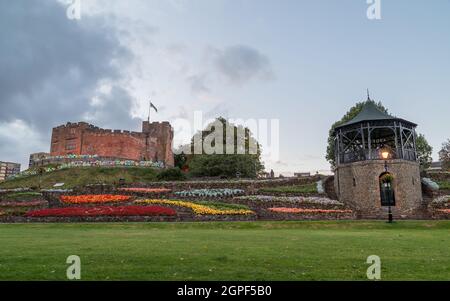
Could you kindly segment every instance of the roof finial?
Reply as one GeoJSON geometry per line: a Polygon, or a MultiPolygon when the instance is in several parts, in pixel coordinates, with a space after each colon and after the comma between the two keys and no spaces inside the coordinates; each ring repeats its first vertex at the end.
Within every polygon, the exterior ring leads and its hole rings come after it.
{"type": "Polygon", "coordinates": [[[370,101],[371,100],[370,97],[369,90],[367,87],[367,100],[370,101]]]}

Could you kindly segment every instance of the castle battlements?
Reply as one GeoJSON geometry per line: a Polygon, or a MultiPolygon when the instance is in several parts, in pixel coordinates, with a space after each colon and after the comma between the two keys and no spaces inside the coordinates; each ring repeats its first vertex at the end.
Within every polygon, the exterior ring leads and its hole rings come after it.
{"type": "Polygon", "coordinates": [[[172,148],[173,130],[169,122],[165,121],[161,122],[153,122],[143,121],[141,132],[127,130],[113,129],[104,129],[86,122],[70,122],[53,128],[51,148],[50,156],[81,155],[88,155],[97,154],[102,156],[122,158],[133,160],[146,160],[163,161],[166,166],[173,166],[173,157],[172,148]]]}

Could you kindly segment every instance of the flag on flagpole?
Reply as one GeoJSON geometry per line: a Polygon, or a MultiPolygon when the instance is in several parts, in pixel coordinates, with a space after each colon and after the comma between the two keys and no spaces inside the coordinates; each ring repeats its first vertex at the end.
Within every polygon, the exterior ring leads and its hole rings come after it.
{"type": "Polygon", "coordinates": [[[150,122],[151,109],[153,108],[155,111],[156,112],[158,112],[157,108],[153,104],[151,101],[149,101],[150,105],[149,109],[148,122],[150,122]]]}
{"type": "Polygon", "coordinates": [[[156,111],[154,112],[158,112],[158,109],[154,106],[152,102],[150,100],[150,108],[152,108],[156,111]]]}

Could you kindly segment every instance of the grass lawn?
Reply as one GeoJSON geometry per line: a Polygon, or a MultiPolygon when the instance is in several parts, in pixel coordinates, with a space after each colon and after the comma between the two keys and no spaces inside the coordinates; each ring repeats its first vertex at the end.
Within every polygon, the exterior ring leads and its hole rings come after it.
{"type": "Polygon", "coordinates": [[[367,258],[370,254],[381,256],[382,272],[381,277],[385,280],[450,280],[450,221],[405,221],[388,224],[382,221],[341,221],[336,222],[273,222],[155,223],[77,224],[0,224],[0,280],[64,280],[67,266],[66,259],[69,255],[79,255],[81,259],[81,275],[83,280],[280,280],[366,280],[367,258]]]}
{"type": "Polygon", "coordinates": [[[303,185],[283,186],[273,187],[261,188],[260,191],[270,193],[274,193],[272,192],[279,193],[317,193],[317,184],[315,183],[311,183],[309,184],[303,185]]]}

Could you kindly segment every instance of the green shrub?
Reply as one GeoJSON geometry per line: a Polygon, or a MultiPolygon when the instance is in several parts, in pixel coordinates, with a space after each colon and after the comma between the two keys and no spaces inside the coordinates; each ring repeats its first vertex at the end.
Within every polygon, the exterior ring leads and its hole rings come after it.
{"type": "Polygon", "coordinates": [[[450,181],[438,181],[439,189],[443,190],[447,190],[450,189],[450,181]]]}
{"type": "Polygon", "coordinates": [[[185,180],[186,178],[185,174],[177,167],[176,168],[172,168],[161,171],[157,176],[157,179],[161,181],[178,181],[185,180]]]}
{"type": "Polygon", "coordinates": [[[4,199],[9,200],[20,200],[18,201],[27,200],[31,200],[42,197],[42,194],[38,192],[20,192],[16,193],[10,193],[3,197],[4,199]]]}

